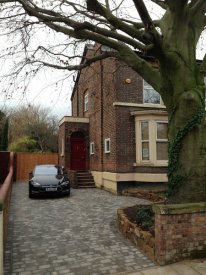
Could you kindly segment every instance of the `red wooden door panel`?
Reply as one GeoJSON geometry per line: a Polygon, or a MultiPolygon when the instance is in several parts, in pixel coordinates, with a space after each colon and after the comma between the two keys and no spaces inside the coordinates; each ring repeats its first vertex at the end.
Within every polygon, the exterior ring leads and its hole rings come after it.
{"type": "Polygon", "coordinates": [[[71,138],[71,170],[85,170],[86,164],[86,151],[85,140],[81,138],[71,138]]]}

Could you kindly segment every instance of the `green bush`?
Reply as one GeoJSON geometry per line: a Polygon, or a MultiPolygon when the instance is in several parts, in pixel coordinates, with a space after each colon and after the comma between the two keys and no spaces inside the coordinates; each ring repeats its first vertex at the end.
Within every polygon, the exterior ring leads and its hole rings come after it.
{"type": "Polygon", "coordinates": [[[154,226],[154,213],[151,208],[147,207],[143,207],[145,208],[141,208],[137,210],[136,216],[138,224],[143,228],[141,229],[148,230],[153,226],[154,226]]]}
{"type": "Polygon", "coordinates": [[[24,137],[20,137],[16,142],[11,143],[9,147],[10,151],[17,152],[38,152],[39,150],[39,148],[37,142],[33,139],[27,136],[22,136],[24,137]]]}

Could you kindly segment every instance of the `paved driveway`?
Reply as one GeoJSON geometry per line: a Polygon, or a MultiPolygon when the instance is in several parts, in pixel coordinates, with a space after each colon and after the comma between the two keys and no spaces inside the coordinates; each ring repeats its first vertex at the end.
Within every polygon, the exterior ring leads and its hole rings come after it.
{"type": "Polygon", "coordinates": [[[124,272],[137,271],[143,268],[155,265],[131,244],[121,236],[116,227],[116,210],[121,207],[148,202],[136,198],[115,196],[105,191],[97,189],[72,189],[70,198],[66,197],[50,199],[28,199],[28,187],[26,183],[15,183],[12,194],[12,201],[10,215],[8,240],[6,245],[4,274],[21,275],[34,274],[38,275],[57,274],[93,275],[112,274],[118,272],[124,272]]]}

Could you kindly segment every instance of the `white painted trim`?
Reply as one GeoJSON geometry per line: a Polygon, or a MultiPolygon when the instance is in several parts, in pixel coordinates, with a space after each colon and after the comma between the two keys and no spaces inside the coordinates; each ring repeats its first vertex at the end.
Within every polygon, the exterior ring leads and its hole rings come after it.
{"type": "Polygon", "coordinates": [[[104,141],[104,153],[107,153],[105,154],[110,153],[111,149],[111,142],[110,138],[106,138],[104,141]],[[107,148],[108,146],[109,148],[110,149],[107,148]]]}
{"type": "Polygon", "coordinates": [[[65,153],[65,141],[64,137],[62,137],[61,142],[61,157],[63,157],[65,153]]]}
{"type": "Polygon", "coordinates": [[[120,102],[113,102],[113,106],[118,106],[129,107],[133,107],[148,108],[154,108],[161,109],[165,109],[167,108],[163,105],[159,104],[142,104],[136,103],[120,102]]]}
{"type": "Polygon", "coordinates": [[[132,115],[136,117],[141,116],[141,120],[144,119],[146,120],[151,118],[155,116],[158,119],[158,117],[160,117],[159,119],[162,119],[162,116],[167,117],[168,115],[166,111],[162,110],[147,110],[139,111],[140,110],[131,112],[131,116],[132,115]]]}
{"type": "Polygon", "coordinates": [[[90,150],[90,155],[94,155],[94,150],[95,146],[94,148],[94,142],[90,142],[90,148],[89,152],[90,150]]]}
{"type": "Polygon", "coordinates": [[[66,122],[70,122],[75,123],[75,122],[80,123],[89,123],[89,118],[81,117],[74,117],[70,116],[66,116],[62,118],[59,123],[59,126],[64,123],[66,122]]]}
{"type": "Polygon", "coordinates": [[[101,185],[103,181],[101,180],[107,180],[113,182],[136,181],[139,182],[166,182],[168,181],[167,176],[167,174],[162,174],[144,173],[119,173],[105,172],[95,171],[91,171],[94,177],[94,178],[98,176],[98,181],[101,185]]]}

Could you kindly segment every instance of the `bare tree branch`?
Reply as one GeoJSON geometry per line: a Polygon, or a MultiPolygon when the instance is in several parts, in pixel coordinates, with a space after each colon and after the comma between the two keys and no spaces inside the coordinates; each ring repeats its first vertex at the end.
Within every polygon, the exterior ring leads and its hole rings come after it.
{"type": "Polygon", "coordinates": [[[138,12],[141,18],[144,25],[145,25],[146,29],[150,29],[154,27],[153,22],[151,18],[143,1],[144,0],[133,0],[133,1],[138,12]]]}
{"type": "Polygon", "coordinates": [[[75,70],[79,70],[84,68],[87,67],[93,63],[94,63],[101,60],[105,59],[109,57],[117,57],[118,55],[117,53],[110,51],[111,52],[106,52],[100,55],[99,55],[89,58],[84,59],[84,61],[78,65],[67,65],[63,66],[42,61],[34,61],[28,60],[27,64],[33,64],[38,63],[44,65],[44,66],[53,68],[61,70],[69,70],[67,71],[75,70]]]}
{"type": "Polygon", "coordinates": [[[161,0],[150,0],[153,2],[158,5],[162,8],[166,10],[168,7],[165,1],[161,0]]]}

